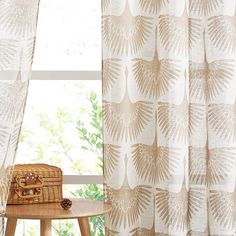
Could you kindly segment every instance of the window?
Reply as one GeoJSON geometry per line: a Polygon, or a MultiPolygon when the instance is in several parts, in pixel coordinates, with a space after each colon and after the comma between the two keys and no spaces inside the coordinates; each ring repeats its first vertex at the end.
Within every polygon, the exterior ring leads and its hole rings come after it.
{"type": "Polygon", "coordinates": [[[41,0],[40,3],[39,18],[37,32],[37,40],[34,59],[33,70],[60,71],[99,71],[101,67],[101,24],[100,20],[101,13],[100,0],[49,0],[51,1],[41,0]]]}
{"type": "Polygon", "coordinates": [[[55,165],[61,167],[65,175],[102,175],[102,148],[101,125],[101,81],[85,80],[33,80],[30,84],[23,126],[21,136],[21,140],[18,151],[17,162],[41,162],[55,165]]]}
{"type": "MultiPolygon", "coordinates": [[[[33,67],[32,79],[30,83],[28,96],[18,150],[15,163],[43,162],[59,166],[63,169],[64,177],[64,196],[72,196],[103,200],[102,179],[102,153],[101,120],[101,32],[100,20],[101,16],[100,1],[89,0],[85,1],[79,0],[41,0],[40,5],[35,53],[33,67]]],[[[54,222],[54,235],[78,235],[77,222],[54,222]]],[[[32,222],[31,227],[23,227],[27,223],[23,221],[17,229],[16,235],[31,235],[38,236],[38,223],[32,222]]],[[[104,235],[103,217],[91,218],[92,235],[104,235]]]]}

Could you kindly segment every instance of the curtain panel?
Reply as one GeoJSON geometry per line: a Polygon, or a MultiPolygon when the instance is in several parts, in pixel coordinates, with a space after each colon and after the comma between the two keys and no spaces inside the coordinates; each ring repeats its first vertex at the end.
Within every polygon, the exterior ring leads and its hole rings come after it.
{"type": "Polygon", "coordinates": [[[0,224],[0,235],[4,235],[4,216],[8,195],[8,191],[11,180],[14,162],[23,116],[31,70],[35,41],[36,27],[38,12],[39,0],[0,0],[0,215],[1,219],[0,224]]]}
{"type": "Polygon", "coordinates": [[[236,89],[236,4],[234,0],[102,0],[103,73],[103,100],[105,200],[113,205],[113,210],[106,218],[106,235],[138,236],[145,235],[168,236],[232,236],[236,235],[236,89]]]}

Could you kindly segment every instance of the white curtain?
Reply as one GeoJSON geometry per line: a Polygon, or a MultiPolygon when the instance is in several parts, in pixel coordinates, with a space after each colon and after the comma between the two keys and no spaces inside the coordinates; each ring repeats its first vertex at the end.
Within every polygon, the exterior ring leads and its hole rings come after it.
{"type": "Polygon", "coordinates": [[[103,36],[103,108],[104,130],[104,166],[106,201],[113,205],[113,209],[106,219],[106,235],[137,236],[236,236],[236,230],[236,34],[236,0],[103,0],[102,32],[103,36]]]}
{"type": "Polygon", "coordinates": [[[8,195],[8,191],[11,180],[14,162],[23,116],[29,81],[31,74],[31,68],[35,43],[37,18],[38,14],[39,0],[0,0],[0,217],[2,217],[0,224],[0,235],[4,235],[4,216],[8,195]]]}

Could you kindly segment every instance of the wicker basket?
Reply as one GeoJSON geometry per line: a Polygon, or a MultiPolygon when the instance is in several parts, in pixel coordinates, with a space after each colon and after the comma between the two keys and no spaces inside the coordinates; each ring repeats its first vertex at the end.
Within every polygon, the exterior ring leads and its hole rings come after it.
{"type": "Polygon", "coordinates": [[[12,182],[10,188],[8,200],[8,204],[28,204],[37,203],[60,202],[62,199],[62,171],[59,167],[52,166],[45,164],[18,164],[20,165],[15,165],[13,173],[13,177],[12,182]]]}

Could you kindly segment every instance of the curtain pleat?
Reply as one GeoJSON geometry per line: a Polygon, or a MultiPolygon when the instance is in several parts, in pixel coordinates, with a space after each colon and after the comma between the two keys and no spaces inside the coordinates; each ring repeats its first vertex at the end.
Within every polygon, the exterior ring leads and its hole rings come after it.
{"type": "Polygon", "coordinates": [[[35,43],[36,29],[38,12],[39,0],[1,0],[0,3],[0,215],[1,219],[0,224],[0,235],[4,235],[4,216],[6,208],[9,187],[10,185],[14,163],[24,111],[29,81],[31,73],[31,68],[35,43]]]}
{"type": "Polygon", "coordinates": [[[232,0],[102,0],[103,78],[104,176],[105,200],[113,206],[113,210],[106,218],[106,235],[159,236],[236,236],[236,56],[236,23],[235,19],[236,3],[232,0]]]}

